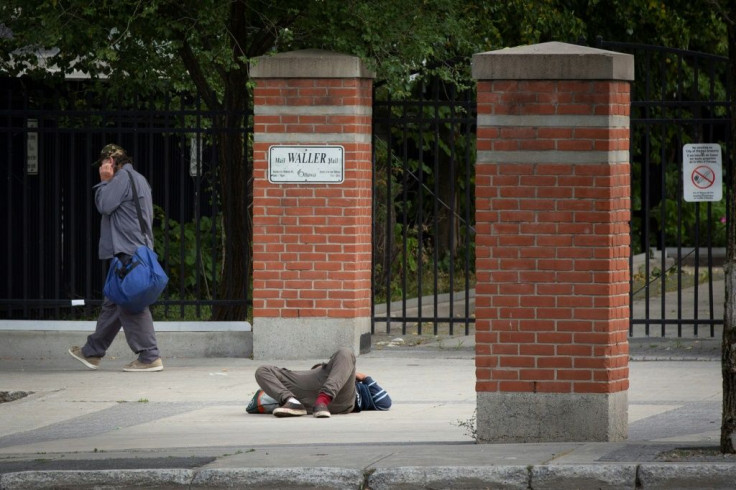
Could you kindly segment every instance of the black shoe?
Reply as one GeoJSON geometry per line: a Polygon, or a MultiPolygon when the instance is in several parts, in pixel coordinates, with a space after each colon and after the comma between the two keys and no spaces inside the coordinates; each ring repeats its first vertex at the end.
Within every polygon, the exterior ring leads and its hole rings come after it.
{"type": "Polygon", "coordinates": [[[294,417],[299,416],[306,415],[307,412],[304,406],[301,403],[287,402],[281,406],[273,410],[273,415],[277,417],[294,417]]]}
{"type": "Polygon", "coordinates": [[[326,404],[319,404],[314,406],[313,412],[313,416],[316,418],[330,418],[331,414],[326,404]]]}

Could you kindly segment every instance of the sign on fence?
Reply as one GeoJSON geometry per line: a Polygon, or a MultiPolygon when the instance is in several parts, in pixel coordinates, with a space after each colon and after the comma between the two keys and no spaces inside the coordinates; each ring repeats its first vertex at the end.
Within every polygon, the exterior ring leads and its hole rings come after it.
{"type": "Polygon", "coordinates": [[[713,202],[722,200],[722,159],[721,148],[719,144],[685,144],[683,148],[683,181],[684,201],[689,202],[713,202]]]}
{"type": "Polygon", "coordinates": [[[27,119],[27,126],[29,130],[27,133],[26,158],[26,170],[28,175],[38,175],[39,158],[38,143],[38,132],[30,130],[33,129],[38,128],[38,119],[27,119]]]}

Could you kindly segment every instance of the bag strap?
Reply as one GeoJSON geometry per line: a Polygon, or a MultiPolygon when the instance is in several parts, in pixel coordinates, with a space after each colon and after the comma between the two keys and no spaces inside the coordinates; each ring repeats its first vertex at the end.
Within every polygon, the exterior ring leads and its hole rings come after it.
{"type": "Polygon", "coordinates": [[[138,219],[142,234],[144,238],[149,237],[152,242],[152,237],[148,234],[144,225],[144,220],[143,218],[136,186],[131,171],[126,171],[129,177],[131,183],[134,203],[135,203],[138,219]]]}

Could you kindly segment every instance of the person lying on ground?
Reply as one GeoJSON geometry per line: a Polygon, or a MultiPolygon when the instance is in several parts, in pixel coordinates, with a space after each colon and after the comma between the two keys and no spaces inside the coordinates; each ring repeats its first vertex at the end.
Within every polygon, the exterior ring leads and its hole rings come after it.
{"type": "Polygon", "coordinates": [[[356,371],[356,358],[349,348],[341,348],[332,355],[329,361],[315,365],[311,370],[294,371],[270,365],[259,366],[255,373],[256,381],[261,389],[279,405],[271,412],[278,417],[291,417],[304,415],[311,413],[318,418],[327,418],[334,414],[344,414],[366,410],[388,410],[391,406],[391,397],[370,376],[356,371]]]}

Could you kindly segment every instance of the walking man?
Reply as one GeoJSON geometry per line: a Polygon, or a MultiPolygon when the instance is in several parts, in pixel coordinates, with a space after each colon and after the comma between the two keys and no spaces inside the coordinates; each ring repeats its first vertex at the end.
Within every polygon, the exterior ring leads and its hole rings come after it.
{"type": "MultiPolygon", "coordinates": [[[[126,264],[139,246],[146,245],[153,249],[153,236],[152,232],[153,208],[151,188],[144,176],[135,171],[132,160],[123,148],[115,144],[108,144],[102,150],[98,161],[100,181],[95,187],[95,204],[101,215],[101,232],[98,251],[100,260],[109,260],[115,256],[126,264]],[[143,221],[143,228],[149,231],[148,236],[142,234],[136,206],[133,199],[131,176],[135,183],[143,221]]],[[[138,313],[132,313],[113,303],[106,296],[93,334],[89,335],[84,346],[73,346],[68,350],[69,354],[90,369],[96,369],[122,327],[129,347],[139,357],[122,369],[128,372],[152,372],[164,370],[158,347],[151,313],[148,307],[138,313]]]]}

